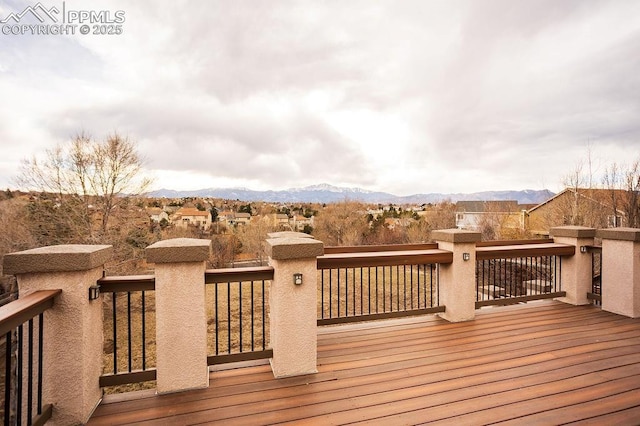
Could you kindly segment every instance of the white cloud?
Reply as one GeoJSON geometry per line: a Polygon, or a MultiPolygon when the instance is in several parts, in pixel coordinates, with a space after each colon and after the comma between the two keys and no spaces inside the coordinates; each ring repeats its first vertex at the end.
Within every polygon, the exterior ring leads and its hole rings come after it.
{"type": "MultiPolygon", "coordinates": [[[[138,2],[104,0],[90,3],[94,9],[125,10],[124,34],[117,36],[0,36],[0,147],[0,186],[7,186],[21,159],[84,130],[100,138],[115,130],[138,140],[149,169],[155,171],[158,185],[176,188],[237,185],[259,189],[284,188],[321,182],[406,194],[421,192],[465,192],[494,189],[557,188],[563,176],[569,172],[589,144],[607,147],[602,157],[618,162],[640,155],[640,56],[640,3],[589,1],[434,1],[264,2],[242,1],[189,2],[161,1],[152,7],[138,2]]],[[[20,2],[1,7],[0,15],[24,9],[28,3],[20,2]]],[[[86,3],[67,0],[67,7],[88,7],[86,3]]]]}

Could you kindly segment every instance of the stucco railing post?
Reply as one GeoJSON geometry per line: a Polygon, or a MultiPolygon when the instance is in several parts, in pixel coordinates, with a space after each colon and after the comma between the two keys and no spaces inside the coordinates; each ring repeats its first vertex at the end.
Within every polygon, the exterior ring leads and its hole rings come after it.
{"type": "Polygon", "coordinates": [[[273,373],[276,378],[308,374],[317,372],[317,257],[324,253],[324,244],[306,234],[287,232],[269,234],[266,246],[270,264],[274,269],[274,276],[270,289],[269,305],[270,311],[270,338],[273,354],[271,365],[273,373]]]}
{"type": "Polygon", "coordinates": [[[453,255],[453,262],[449,264],[441,264],[439,278],[439,296],[440,304],[445,306],[446,311],[437,315],[451,322],[458,322],[471,320],[475,318],[476,287],[476,242],[481,241],[481,234],[477,232],[455,229],[436,230],[432,234],[432,239],[437,242],[440,249],[451,251],[453,255]],[[468,260],[464,259],[468,253],[468,260]]]}
{"type": "Polygon", "coordinates": [[[155,264],[156,343],[156,374],[157,392],[161,394],[208,387],[209,381],[207,359],[207,324],[205,300],[205,287],[204,276],[206,265],[205,261],[209,258],[211,240],[179,238],[157,242],[146,248],[147,261],[155,264]]]}
{"type": "Polygon", "coordinates": [[[56,299],[53,307],[44,313],[43,369],[42,386],[43,402],[53,404],[52,416],[47,424],[58,425],[85,424],[103,395],[98,381],[102,371],[103,339],[103,323],[102,298],[89,301],[89,289],[103,276],[104,264],[112,257],[112,247],[107,245],[59,245],[45,247],[9,254],[4,257],[3,264],[4,274],[17,276],[20,298],[39,290],[61,289],[62,293],[56,299]]]}
{"type": "Polygon", "coordinates": [[[595,235],[602,239],[602,309],[611,312],[634,318],[640,317],[640,229],[634,228],[612,228],[598,230],[595,235]]]}
{"type": "Polygon", "coordinates": [[[562,257],[561,262],[561,279],[562,290],[566,292],[566,296],[556,300],[575,305],[583,305],[588,304],[591,302],[587,297],[587,293],[591,292],[592,282],[592,254],[588,252],[582,252],[581,247],[594,245],[594,238],[597,231],[593,228],[577,226],[563,226],[550,229],[550,234],[553,238],[555,243],[559,243],[571,245],[575,246],[575,254],[571,256],[562,257]]]}

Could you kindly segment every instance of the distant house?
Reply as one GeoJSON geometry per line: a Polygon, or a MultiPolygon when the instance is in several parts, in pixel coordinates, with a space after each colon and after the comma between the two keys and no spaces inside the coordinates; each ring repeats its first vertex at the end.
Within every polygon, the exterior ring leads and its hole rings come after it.
{"type": "Polygon", "coordinates": [[[297,231],[303,231],[305,227],[305,226],[309,226],[313,227],[314,223],[314,217],[312,216],[309,218],[306,217],[301,215],[295,215],[291,220],[292,224],[292,228],[297,231]]]}
{"type": "Polygon", "coordinates": [[[233,220],[234,216],[234,211],[225,210],[218,213],[218,221],[222,222],[223,223],[227,223],[232,220],[233,220]]]}
{"type": "Polygon", "coordinates": [[[231,215],[227,215],[227,223],[230,225],[245,225],[249,223],[251,219],[251,215],[248,213],[242,213],[236,212],[231,215]]]}
{"type": "Polygon", "coordinates": [[[270,216],[271,217],[272,225],[279,229],[285,229],[289,228],[289,218],[287,214],[277,213],[275,213],[270,216]]]}
{"type": "Polygon", "coordinates": [[[456,227],[460,229],[479,231],[483,223],[488,221],[505,228],[522,229],[524,225],[522,219],[522,211],[527,208],[518,204],[517,200],[508,200],[506,201],[460,201],[456,203],[455,213],[456,227]]]}
{"type": "Polygon", "coordinates": [[[416,221],[412,218],[398,218],[388,217],[384,219],[384,226],[390,230],[393,230],[397,228],[405,228],[409,226],[416,221]]]}
{"type": "Polygon", "coordinates": [[[195,208],[181,207],[183,208],[178,209],[172,218],[172,222],[177,226],[183,227],[194,226],[204,229],[209,228],[210,224],[210,213],[206,211],[201,211],[195,208]]]}
{"type": "Polygon", "coordinates": [[[550,227],[565,225],[577,225],[598,228],[619,227],[627,225],[627,215],[621,207],[625,205],[628,195],[627,191],[619,190],[577,188],[567,188],[549,199],[528,210],[525,215],[525,225],[527,230],[535,234],[548,235],[550,227]]]}
{"type": "Polygon", "coordinates": [[[160,208],[154,207],[146,209],[147,213],[152,221],[159,223],[160,222],[164,219],[168,221],[169,220],[169,216],[167,212],[160,208]]]}

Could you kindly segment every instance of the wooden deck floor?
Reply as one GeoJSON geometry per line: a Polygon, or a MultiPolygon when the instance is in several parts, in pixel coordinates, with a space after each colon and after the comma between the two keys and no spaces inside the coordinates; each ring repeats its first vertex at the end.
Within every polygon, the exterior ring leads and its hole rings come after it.
{"type": "Polygon", "coordinates": [[[290,423],[317,425],[344,424],[391,425],[427,423],[460,425],[499,424],[640,424],[640,321],[604,312],[594,307],[578,307],[547,301],[478,311],[476,321],[452,324],[434,316],[319,329],[318,374],[275,380],[267,364],[210,373],[210,389],[160,396],[147,393],[119,402],[102,402],[89,424],[204,424],[249,425],[290,423]]]}

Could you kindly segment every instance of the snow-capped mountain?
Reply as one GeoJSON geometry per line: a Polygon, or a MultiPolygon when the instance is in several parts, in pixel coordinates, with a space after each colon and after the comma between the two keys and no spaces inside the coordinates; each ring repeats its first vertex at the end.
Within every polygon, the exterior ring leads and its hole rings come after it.
{"type": "Polygon", "coordinates": [[[393,203],[400,204],[409,203],[413,204],[434,203],[446,200],[453,202],[469,200],[516,200],[521,204],[536,204],[544,201],[554,195],[550,190],[492,191],[448,194],[438,193],[428,193],[405,196],[397,196],[389,193],[369,191],[359,188],[353,188],[339,187],[324,183],[321,184],[275,191],[257,191],[245,188],[212,188],[189,191],[180,191],[164,189],[151,192],[147,196],[154,197],[179,198],[186,197],[204,197],[228,199],[246,201],[260,201],[290,203],[300,202],[319,203],[327,203],[348,200],[372,203],[393,203]]]}

